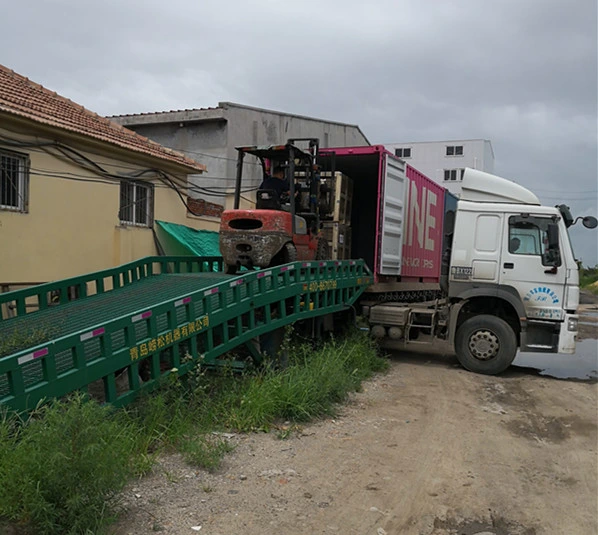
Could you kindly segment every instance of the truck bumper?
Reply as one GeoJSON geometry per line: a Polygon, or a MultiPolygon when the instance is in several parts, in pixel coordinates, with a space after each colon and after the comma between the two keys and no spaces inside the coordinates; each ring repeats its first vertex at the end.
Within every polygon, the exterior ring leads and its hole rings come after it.
{"type": "Polygon", "coordinates": [[[569,354],[574,354],[576,347],[576,338],[578,330],[578,315],[566,314],[560,331],[559,338],[558,353],[569,354]]]}

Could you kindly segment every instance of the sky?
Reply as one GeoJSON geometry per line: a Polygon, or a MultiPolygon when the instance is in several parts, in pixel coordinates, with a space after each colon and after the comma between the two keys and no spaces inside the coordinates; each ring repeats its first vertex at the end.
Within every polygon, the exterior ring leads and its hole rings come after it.
{"type": "MultiPolygon", "coordinates": [[[[495,174],[514,180],[534,191],[545,205],[568,204],[575,215],[597,215],[598,194],[597,103],[597,0],[356,0],[250,0],[159,0],[35,0],[25,1],[0,0],[5,23],[0,34],[0,63],[101,115],[110,115],[216,106],[221,100],[359,125],[371,143],[485,138],[491,140],[495,155],[495,174]]],[[[579,223],[571,229],[575,253],[587,265],[598,264],[598,231],[585,229],[579,223]]]]}

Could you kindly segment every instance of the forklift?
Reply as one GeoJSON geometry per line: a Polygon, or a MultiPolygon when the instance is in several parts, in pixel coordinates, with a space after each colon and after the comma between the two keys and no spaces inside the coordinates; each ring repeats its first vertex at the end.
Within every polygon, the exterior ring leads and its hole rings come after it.
{"type": "Polygon", "coordinates": [[[320,168],[318,164],[319,140],[315,138],[290,139],[283,145],[235,147],[238,153],[234,201],[234,209],[223,211],[220,228],[220,250],[224,260],[226,274],[235,274],[242,268],[250,269],[270,267],[300,260],[325,260],[331,257],[329,244],[320,231],[322,222],[332,211],[330,188],[320,182],[320,168]],[[245,155],[258,157],[264,179],[270,175],[274,167],[282,167],[290,190],[280,195],[273,189],[257,189],[255,208],[240,209],[243,177],[245,155]],[[297,143],[308,146],[301,149],[297,143]]]}

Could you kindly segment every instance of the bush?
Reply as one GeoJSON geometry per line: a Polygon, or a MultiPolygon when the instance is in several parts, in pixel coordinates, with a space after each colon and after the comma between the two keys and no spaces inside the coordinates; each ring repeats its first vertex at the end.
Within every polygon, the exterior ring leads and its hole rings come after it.
{"type": "Polygon", "coordinates": [[[363,380],[374,372],[384,370],[388,365],[386,360],[378,356],[374,347],[366,336],[357,334],[341,342],[332,341],[316,351],[309,344],[295,348],[292,353],[290,366],[282,371],[268,370],[253,376],[246,377],[239,384],[241,388],[224,392],[221,404],[225,409],[221,419],[230,427],[243,431],[268,428],[276,419],[306,421],[318,416],[334,413],[334,404],[344,400],[349,392],[357,390],[363,380]]]}
{"type": "Polygon", "coordinates": [[[598,294],[598,265],[591,268],[580,268],[580,287],[591,291],[598,294]]]}
{"type": "Polygon", "coordinates": [[[84,399],[83,395],[76,395],[65,401],[56,401],[38,409],[25,421],[20,421],[15,417],[4,417],[0,423],[0,516],[19,523],[39,534],[80,534],[90,530],[95,532],[110,521],[117,505],[119,493],[131,474],[131,458],[135,435],[132,428],[108,408],[84,399]]]}
{"type": "Polygon", "coordinates": [[[143,474],[151,469],[156,455],[166,449],[177,448],[189,463],[211,470],[217,470],[225,454],[234,447],[212,431],[221,429],[266,430],[279,419],[301,422],[323,415],[334,413],[335,404],[360,387],[361,382],[374,372],[386,369],[388,362],[377,355],[375,348],[367,337],[360,333],[340,342],[332,341],[315,351],[311,345],[295,346],[291,351],[291,364],[281,372],[267,367],[253,374],[235,375],[226,370],[209,375],[199,368],[181,380],[174,372],[165,388],[144,397],[127,409],[117,411],[77,395],[62,401],[54,401],[36,410],[24,422],[13,416],[0,419],[0,518],[21,524],[36,534],[61,534],[98,533],[108,525],[117,510],[119,493],[130,477],[143,474]]]}

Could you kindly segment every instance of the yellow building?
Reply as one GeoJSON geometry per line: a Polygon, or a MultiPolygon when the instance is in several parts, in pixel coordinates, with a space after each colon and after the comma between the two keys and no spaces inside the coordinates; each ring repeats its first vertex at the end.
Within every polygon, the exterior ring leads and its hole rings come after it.
{"type": "Polygon", "coordinates": [[[21,286],[40,283],[107,268],[157,253],[153,227],[156,220],[181,224],[198,229],[218,230],[219,218],[215,216],[194,216],[189,213],[187,203],[188,174],[198,175],[206,170],[204,166],[180,153],[170,150],[96,114],[0,65],[0,292],[15,289],[21,286]]]}

